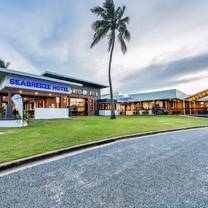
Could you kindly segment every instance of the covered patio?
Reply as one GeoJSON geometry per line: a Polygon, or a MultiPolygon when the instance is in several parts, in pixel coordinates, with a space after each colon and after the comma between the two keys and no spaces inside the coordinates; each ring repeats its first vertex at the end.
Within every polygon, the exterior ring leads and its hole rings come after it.
{"type": "Polygon", "coordinates": [[[188,106],[189,110],[189,114],[194,115],[206,115],[207,117],[208,113],[208,89],[207,89],[205,90],[204,90],[200,92],[186,98],[186,106],[188,106]]]}

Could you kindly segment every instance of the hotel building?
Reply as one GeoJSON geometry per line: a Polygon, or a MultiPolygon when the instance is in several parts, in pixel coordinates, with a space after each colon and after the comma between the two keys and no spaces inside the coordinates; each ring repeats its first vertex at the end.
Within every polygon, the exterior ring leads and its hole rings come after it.
{"type": "Polygon", "coordinates": [[[41,119],[48,118],[54,114],[54,118],[61,117],[63,116],[59,115],[64,112],[71,115],[65,115],[65,117],[72,115],[94,115],[98,113],[97,100],[101,98],[101,89],[108,87],[98,83],[75,78],[50,72],[45,72],[41,75],[36,75],[8,69],[0,68],[0,110],[2,118],[8,117],[8,105],[14,110],[15,106],[12,105],[11,99],[14,94],[20,94],[22,97],[24,105],[24,110],[29,113],[31,117],[37,119],[41,119]]]}
{"type": "MultiPolygon", "coordinates": [[[[101,97],[101,89],[108,87],[105,85],[51,72],[45,72],[41,75],[36,75],[8,69],[0,68],[0,119],[13,119],[14,115],[15,107],[12,101],[12,96],[16,94],[21,95],[23,101],[24,111],[29,113],[30,117],[36,119],[67,118],[71,116],[82,115],[110,115],[111,111],[111,105],[108,94],[101,97]]],[[[126,95],[114,94],[115,106],[117,115],[133,115],[154,114],[158,113],[165,114],[208,114],[208,89],[190,96],[176,89],[170,89],[172,90],[167,90],[143,93],[139,93],[126,95]]]]}

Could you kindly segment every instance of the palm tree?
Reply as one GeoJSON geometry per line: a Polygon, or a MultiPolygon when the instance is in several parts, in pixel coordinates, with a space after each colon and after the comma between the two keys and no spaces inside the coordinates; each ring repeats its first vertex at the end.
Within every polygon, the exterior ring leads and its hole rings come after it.
{"type": "Polygon", "coordinates": [[[0,60],[0,68],[8,68],[8,67],[10,64],[10,62],[6,62],[1,59],[0,60]]]}
{"type": "Polygon", "coordinates": [[[110,91],[110,97],[112,109],[111,110],[111,119],[115,119],[115,105],[113,95],[113,90],[111,76],[111,69],[112,59],[115,45],[116,35],[120,44],[123,53],[124,55],[127,51],[126,41],[129,41],[131,37],[130,33],[127,28],[127,24],[129,23],[129,17],[124,17],[124,14],[126,7],[124,6],[116,8],[113,0],[105,0],[105,1],[102,6],[96,6],[90,10],[95,15],[100,18],[92,24],[92,28],[94,32],[93,41],[91,44],[91,48],[95,46],[102,39],[107,37],[108,39],[108,51],[110,54],[109,64],[108,71],[108,75],[110,91]]]}

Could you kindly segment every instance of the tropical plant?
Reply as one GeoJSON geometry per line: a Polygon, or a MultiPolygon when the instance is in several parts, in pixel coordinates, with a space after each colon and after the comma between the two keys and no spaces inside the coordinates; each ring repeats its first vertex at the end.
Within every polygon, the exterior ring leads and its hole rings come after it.
{"type": "Polygon", "coordinates": [[[18,122],[23,122],[23,124],[27,124],[28,127],[30,124],[30,119],[31,121],[30,116],[30,114],[28,112],[24,111],[23,113],[23,117],[20,116],[18,112],[16,115],[16,118],[18,122]]]}
{"type": "Polygon", "coordinates": [[[121,47],[121,49],[124,54],[127,52],[127,48],[126,41],[129,41],[131,37],[130,33],[127,28],[127,24],[129,23],[129,17],[124,17],[124,13],[126,9],[125,5],[121,7],[120,6],[116,8],[113,0],[105,0],[105,1],[102,6],[96,6],[90,10],[95,15],[100,18],[92,24],[92,28],[94,32],[93,41],[91,44],[91,48],[95,46],[102,39],[107,37],[108,39],[108,51],[110,54],[108,70],[108,75],[110,91],[111,109],[111,119],[115,119],[115,105],[114,100],[112,83],[111,74],[111,69],[113,54],[115,45],[116,35],[117,37],[121,47]]]}
{"type": "Polygon", "coordinates": [[[8,68],[8,67],[10,64],[10,62],[6,62],[1,59],[0,60],[0,68],[8,68]]]}

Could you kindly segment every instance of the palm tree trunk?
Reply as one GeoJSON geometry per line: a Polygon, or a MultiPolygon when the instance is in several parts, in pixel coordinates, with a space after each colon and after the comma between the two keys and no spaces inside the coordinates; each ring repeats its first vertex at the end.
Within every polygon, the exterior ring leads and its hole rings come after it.
{"type": "Polygon", "coordinates": [[[0,94],[0,121],[3,117],[3,113],[2,102],[2,96],[0,94]]]}
{"type": "Polygon", "coordinates": [[[115,105],[114,101],[113,90],[111,76],[111,70],[112,60],[114,48],[115,42],[115,31],[113,34],[113,41],[110,53],[110,58],[109,63],[108,74],[109,82],[110,92],[111,108],[111,119],[115,119],[116,118],[115,113],[115,105]]]}

